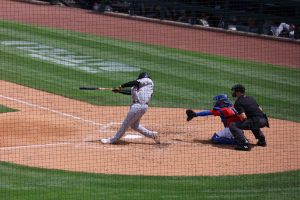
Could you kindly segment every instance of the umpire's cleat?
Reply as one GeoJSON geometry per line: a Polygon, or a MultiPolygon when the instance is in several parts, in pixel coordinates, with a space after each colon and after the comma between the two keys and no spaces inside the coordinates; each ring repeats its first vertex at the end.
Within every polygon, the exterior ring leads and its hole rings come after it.
{"type": "Polygon", "coordinates": [[[266,147],[267,145],[265,140],[263,139],[264,140],[260,139],[262,140],[258,140],[257,145],[259,146],[266,147]]]}
{"type": "Polygon", "coordinates": [[[251,147],[247,144],[243,144],[245,145],[239,145],[235,147],[235,150],[244,151],[250,151],[251,149],[251,147]]]}
{"type": "Polygon", "coordinates": [[[158,132],[154,132],[154,137],[153,138],[156,144],[160,144],[160,140],[159,133],[158,132]]]}

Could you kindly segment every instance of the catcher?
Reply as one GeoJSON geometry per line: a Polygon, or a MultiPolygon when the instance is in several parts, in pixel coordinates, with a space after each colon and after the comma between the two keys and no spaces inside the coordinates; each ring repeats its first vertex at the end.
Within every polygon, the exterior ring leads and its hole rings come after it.
{"type": "Polygon", "coordinates": [[[219,94],[213,98],[214,102],[214,106],[212,110],[204,110],[200,112],[197,112],[197,113],[192,110],[186,110],[187,120],[188,121],[192,120],[194,117],[203,116],[213,115],[216,116],[220,116],[221,120],[223,123],[225,128],[216,133],[215,132],[211,138],[211,142],[215,144],[232,144],[230,145],[236,144],[234,138],[229,129],[229,125],[233,122],[238,121],[240,121],[240,118],[239,118],[235,109],[226,94],[219,94]]]}

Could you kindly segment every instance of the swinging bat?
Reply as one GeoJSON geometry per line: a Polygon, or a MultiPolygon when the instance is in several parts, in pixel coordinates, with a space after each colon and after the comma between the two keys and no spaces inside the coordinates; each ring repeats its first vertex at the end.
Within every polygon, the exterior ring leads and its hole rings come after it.
{"type": "Polygon", "coordinates": [[[78,89],[83,90],[108,90],[112,91],[114,89],[112,88],[105,88],[99,87],[87,86],[83,86],[78,89]]]}

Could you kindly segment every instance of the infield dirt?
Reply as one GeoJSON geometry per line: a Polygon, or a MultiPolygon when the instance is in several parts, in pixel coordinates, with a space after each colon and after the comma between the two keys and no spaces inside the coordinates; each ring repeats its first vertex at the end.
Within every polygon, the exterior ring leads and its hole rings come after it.
{"type": "MultiPolygon", "coordinates": [[[[177,176],[214,175],[233,175],[276,172],[300,169],[300,158],[298,154],[300,147],[300,140],[294,135],[300,132],[300,124],[282,120],[270,119],[271,129],[263,129],[267,138],[268,146],[264,148],[255,146],[251,152],[237,152],[230,146],[211,145],[209,139],[213,133],[221,129],[222,125],[217,117],[198,118],[188,123],[185,120],[185,109],[155,108],[151,107],[142,120],[142,124],[161,133],[161,145],[157,145],[150,139],[124,139],[117,145],[102,145],[97,140],[114,134],[127,113],[128,107],[109,107],[95,106],[0,80],[0,104],[20,110],[16,112],[0,114],[0,160],[31,166],[74,171],[117,174],[177,176]]],[[[84,10],[45,5],[29,4],[16,1],[2,0],[0,4],[0,18],[15,21],[51,27],[60,28],[132,41],[154,44],[213,54],[293,67],[300,67],[299,55],[300,45],[296,44],[228,34],[224,33],[206,31],[131,20],[96,14],[84,10]]],[[[253,136],[245,132],[251,143],[255,143],[253,136]]],[[[138,134],[130,131],[129,134],[138,134]]]]}
{"type": "MultiPolygon", "coordinates": [[[[156,145],[152,139],[145,138],[137,139],[123,139],[118,145],[104,145],[97,141],[101,138],[113,135],[126,115],[128,107],[110,107],[96,106],[7,82],[0,81],[1,87],[0,104],[20,110],[16,112],[0,114],[0,160],[24,165],[64,170],[114,174],[147,175],[176,176],[217,175],[232,175],[276,172],[300,169],[300,158],[298,154],[300,143],[294,136],[300,129],[300,124],[282,120],[270,119],[271,129],[264,129],[268,144],[267,148],[254,145],[251,152],[240,152],[233,150],[232,146],[212,145],[209,140],[213,132],[220,130],[222,125],[218,117],[196,118],[190,122],[186,122],[185,109],[163,108],[155,108],[151,107],[142,120],[142,124],[161,133],[161,145],[156,145]],[[281,134],[285,133],[283,141],[281,134]]],[[[250,133],[246,132],[247,136],[253,145],[256,141],[250,133]]],[[[139,134],[129,130],[128,134],[134,135],[139,134]]]]}

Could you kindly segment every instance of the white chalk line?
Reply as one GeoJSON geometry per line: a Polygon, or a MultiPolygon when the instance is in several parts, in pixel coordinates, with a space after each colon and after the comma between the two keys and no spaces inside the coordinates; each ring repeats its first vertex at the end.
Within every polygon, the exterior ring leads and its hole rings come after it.
{"type": "Polygon", "coordinates": [[[122,123],[114,122],[109,122],[109,123],[102,125],[98,131],[97,129],[97,134],[98,132],[101,133],[106,132],[107,133],[111,133],[116,132],[111,130],[106,130],[108,129],[113,125],[119,125],[122,123]]]}
{"type": "Polygon", "coordinates": [[[80,121],[84,123],[88,123],[99,126],[104,126],[103,124],[95,122],[91,120],[89,120],[83,119],[77,116],[76,116],[66,113],[51,109],[46,107],[31,103],[21,100],[6,96],[0,95],[0,97],[5,99],[17,102],[35,108],[37,108],[51,112],[62,116],[74,119],[80,121]]]}
{"type": "Polygon", "coordinates": [[[99,131],[101,131],[104,130],[102,131],[106,130],[106,129],[111,127],[111,126],[116,124],[119,125],[120,123],[111,122],[109,123],[108,123],[104,125],[102,125],[99,131]]]}
{"type": "Polygon", "coordinates": [[[61,146],[65,145],[69,145],[72,144],[68,142],[65,142],[61,143],[57,143],[43,144],[39,144],[27,145],[19,146],[5,147],[1,147],[0,150],[13,150],[27,148],[37,148],[50,147],[61,146]]]}
{"type": "MultiPolygon", "coordinates": [[[[113,133],[116,131],[106,130],[112,126],[112,125],[117,124],[119,125],[121,123],[110,122],[108,123],[101,126],[100,125],[100,129],[95,132],[100,133],[113,133]]],[[[83,141],[86,142],[90,142],[95,140],[94,138],[95,134],[90,134],[86,137],[85,137],[83,141]]]]}
{"type": "Polygon", "coordinates": [[[27,149],[42,148],[53,147],[69,145],[73,145],[75,149],[76,148],[85,148],[102,149],[117,150],[121,150],[124,148],[116,147],[108,147],[104,145],[98,146],[97,144],[97,146],[84,143],[75,144],[70,142],[61,142],[57,143],[41,144],[25,145],[21,146],[3,147],[0,148],[0,151],[8,151],[20,149],[27,149]]]}
{"type": "MultiPolygon", "coordinates": [[[[95,125],[100,126],[100,130],[97,132],[113,132],[111,131],[105,130],[115,124],[121,124],[119,123],[112,122],[105,124],[98,123],[90,120],[83,119],[77,116],[76,116],[66,113],[51,109],[46,107],[31,103],[25,101],[10,97],[2,95],[0,95],[1,98],[5,99],[19,103],[24,104],[31,107],[40,109],[48,111],[62,116],[66,117],[83,122],[84,123],[89,123],[95,125]]],[[[54,143],[52,144],[39,144],[22,146],[4,147],[0,148],[0,150],[10,150],[26,148],[37,148],[50,146],[54,146],[70,144],[72,143],[54,143]]],[[[76,148],[77,147],[82,146],[83,143],[82,142],[78,144],[74,144],[76,148]]],[[[84,141],[85,142],[89,141],[88,138],[85,138],[84,141]]]]}
{"type": "Polygon", "coordinates": [[[124,148],[113,146],[115,145],[107,145],[101,144],[100,140],[99,143],[100,145],[93,143],[95,144],[88,143],[90,144],[84,143],[80,143],[76,145],[75,144],[75,148],[81,148],[96,149],[101,149],[116,150],[124,150],[124,148]]]}

